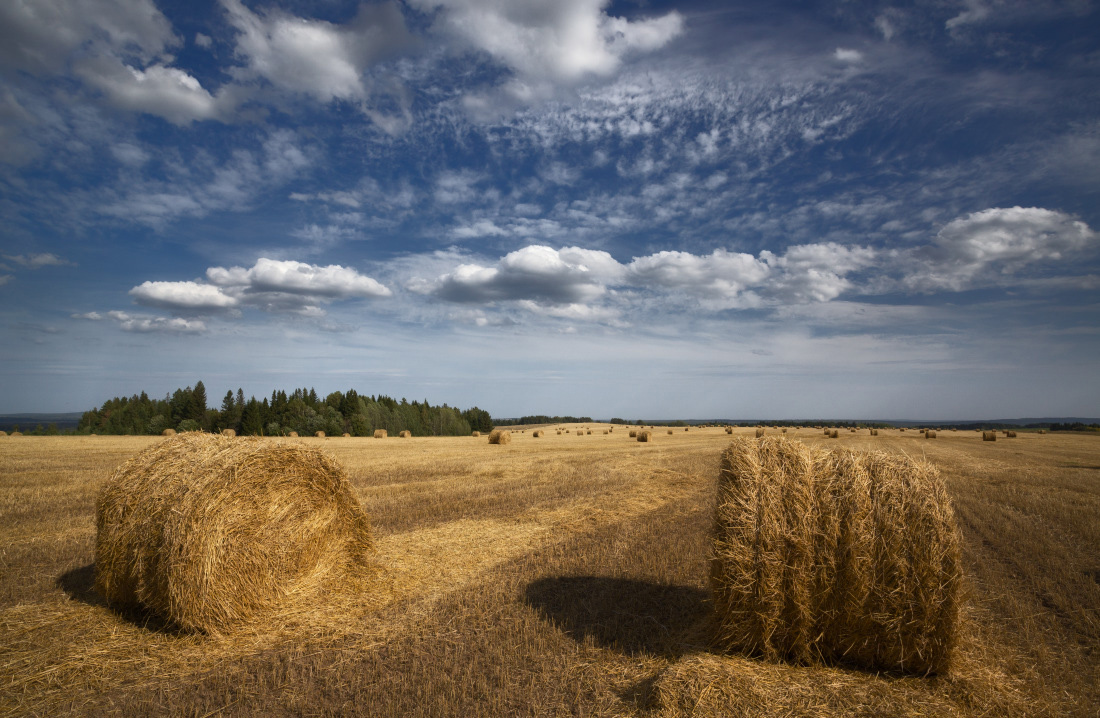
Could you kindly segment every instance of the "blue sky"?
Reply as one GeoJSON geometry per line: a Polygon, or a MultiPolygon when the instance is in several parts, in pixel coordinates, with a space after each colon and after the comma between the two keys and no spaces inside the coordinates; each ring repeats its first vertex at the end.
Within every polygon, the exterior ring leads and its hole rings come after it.
{"type": "Polygon", "coordinates": [[[110,397],[145,390],[155,396],[202,379],[211,398],[240,386],[249,394],[304,385],[482,407],[496,416],[568,413],[600,417],[955,418],[1099,414],[1100,394],[1100,7],[1092,0],[911,0],[907,2],[607,2],[603,0],[410,0],[384,3],[107,0],[39,0],[0,6],[0,412],[84,410],[110,397]]]}

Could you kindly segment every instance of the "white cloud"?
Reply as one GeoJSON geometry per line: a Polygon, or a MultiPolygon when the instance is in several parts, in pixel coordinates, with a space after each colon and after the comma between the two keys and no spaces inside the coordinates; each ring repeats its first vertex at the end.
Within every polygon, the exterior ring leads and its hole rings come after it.
{"type": "Polygon", "coordinates": [[[207,328],[204,322],[196,319],[170,318],[141,315],[133,315],[120,311],[109,311],[108,316],[117,322],[120,328],[129,332],[144,333],[157,332],[180,333],[200,333],[205,332],[207,328]]]}
{"type": "Polygon", "coordinates": [[[37,253],[39,254],[21,255],[1,255],[7,260],[26,268],[33,269],[37,269],[46,266],[63,266],[72,264],[52,253],[37,253]]]}
{"type": "Polygon", "coordinates": [[[989,17],[991,13],[991,8],[982,0],[964,0],[963,4],[966,9],[962,11],[957,15],[947,20],[945,26],[948,31],[952,31],[964,25],[977,23],[982,21],[989,17]]]}
{"type": "Polygon", "coordinates": [[[131,67],[112,57],[98,57],[80,63],[75,70],[82,78],[105,93],[110,104],[120,109],[157,115],[177,125],[186,125],[197,120],[216,119],[230,109],[229,95],[222,95],[221,99],[213,97],[194,77],[179,69],[156,63],[142,70],[131,67]]]}
{"type": "Polygon", "coordinates": [[[0,66],[12,67],[34,73],[60,73],[76,49],[84,48],[86,55],[134,53],[147,61],[179,43],[168,21],[151,0],[36,0],[29,2],[15,0],[0,3],[0,66]]]}
{"type": "Polygon", "coordinates": [[[83,313],[75,313],[71,315],[72,318],[77,319],[83,319],[93,321],[98,321],[102,319],[103,315],[95,311],[83,313]]]}
{"type": "Polygon", "coordinates": [[[857,50],[837,47],[834,52],[833,55],[837,61],[850,64],[858,63],[863,60],[863,53],[857,50]]]}
{"type": "Polygon", "coordinates": [[[221,310],[237,306],[239,302],[236,298],[226,295],[218,287],[190,281],[169,282],[161,281],[146,281],[130,290],[129,294],[140,304],[170,309],[200,312],[221,310]]]}
{"type": "Polygon", "coordinates": [[[207,49],[212,46],[212,38],[200,32],[195,35],[194,39],[194,43],[198,46],[202,48],[207,49]]]}
{"type": "Polygon", "coordinates": [[[939,231],[933,244],[917,250],[912,257],[916,266],[905,273],[904,284],[910,289],[926,292],[941,290],[958,291],[985,286],[1008,285],[1018,281],[1017,275],[1030,265],[1070,259],[1088,250],[1096,250],[1100,236],[1086,224],[1064,213],[1040,208],[1013,207],[988,209],[951,221],[939,231]]]}
{"type": "Polygon", "coordinates": [[[769,277],[771,270],[767,263],[749,254],[729,252],[723,249],[718,249],[708,256],[701,256],[679,251],[662,251],[652,255],[636,258],[627,267],[629,280],[632,285],[654,289],[659,288],[676,290],[711,298],[735,299],[748,288],[758,285],[769,277]]]}
{"type": "Polygon", "coordinates": [[[535,0],[410,0],[411,5],[427,12],[438,12],[435,27],[489,54],[513,70],[519,78],[512,86],[513,94],[520,96],[538,91],[533,85],[544,83],[576,83],[590,76],[608,77],[617,71],[624,56],[632,52],[645,52],[659,49],[683,31],[683,17],[674,11],[659,17],[637,20],[609,16],[604,10],[610,0],[559,0],[555,2],[535,0]]]}
{"type": "Polygon", "coordinates": [[[12,275],[0,275],[0,286],[2,286],[9,282],[12,278],[12,275]]]}
{"type": "Polygon", "coordinates": [[[281,89],[312,96],[321,101],[363,99],[368,93],[361,74],[371,64],[412,44],[399,7],[392,2],[375,5],[361,4],[357,17],[346,25],[337,25],[326,21],[297,17],[275,9],[257,15],[238,0],[221,0],[230,22],[238,32],[236,54],[247,62],[247,69],[240,68],[235,72],[241,80],[261,77],[281,89]]]}
{"type": "Polygon", "coordinates": [[[621,274],[623,267],[606,252],[569,247],[558,250],[542,245],[531,245],[504,256],[495,266],[489,267],[476,264],[463,264],[441,277],[430,287],[433,294],[449,301],[477,303],[504,300],[535,299],[557,304],[583,303],[599,297],[605,290],[605,283],[621,274]]]}
{"type": "Polygon", "coordinates": [[[211,283],[220,287],[262,293],[285,293],[332,300],[339,299],[389,297],[393,292],[373,279],[359,273],[354,269],[337,265],[319,266],[291,260],[281,261],[261,257],[252,268],[233,267],[229,268],[215,267],[207,270],[207,278],[211,283]]]}

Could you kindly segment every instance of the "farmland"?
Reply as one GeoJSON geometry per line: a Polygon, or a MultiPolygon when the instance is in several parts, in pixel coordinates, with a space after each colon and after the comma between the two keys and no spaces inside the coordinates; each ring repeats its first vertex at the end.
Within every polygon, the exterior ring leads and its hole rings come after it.
{"type": "Polygon", "coordinates": [[[709,649],[708,554],[718,460],[730,437],[720,428],[656,431],[648,444],[628,438],[625,428],[591,423],[592,434],[514,431],[508,445],[489,445],[487,437],[299,439],[332,454],[346,469],[373,526],[377,547],[370,585],[361,595],[288,611],[231,636],[218,639],[180,632],[151,615],[115,613],[92,591],[95,493],[122,462],[160,437],[0,437],[0,711],[13,714],[347,715],[932,715],[1096,715],[1100,696],[1100,436],[1028,433],[984,443],[980,433],[942,431],[931,441],[914,431],[842,432],[834,440],[816,430],[790,430],[787,435],[811,443],[925,456],[940,469],[951,495],[962,539],[966,600],[957,666],[945,676],[921,677],[871,673],[845,667],[795,666],[715,654],[709,649]]]}

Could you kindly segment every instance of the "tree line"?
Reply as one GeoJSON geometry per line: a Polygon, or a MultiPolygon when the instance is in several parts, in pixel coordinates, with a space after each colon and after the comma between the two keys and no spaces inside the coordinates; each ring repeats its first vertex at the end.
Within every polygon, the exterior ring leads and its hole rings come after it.
{"type": "Polygon", "coordinates": [[[489,413],[476,407],[463,411],[447,405],[433,406],[427,401],[396,400],[385,395],[371,396],[358,394],[354,389],[329,394],[322,399],[313,388],[296,389],[289,393],[277,389],[260,401],[253,396],[246,400],[242,389],[227,392],[219,408],[209,408],[204,384],[200,380],[195,386],[177,390],[161,399],[152,399],[145,392],[129,397],[116,397],[83,414],[75,433],[82,434],[157,435],[167,429],[216,432],[231,428],[241,435],[278,436],[296,432],[300,435],[313,435],[320,430],[330,435],[371,436],[378,428],[394,434],[408,429],[415,436],[466,436],[473,431],[490,431],[495,427],[489,413]]]}

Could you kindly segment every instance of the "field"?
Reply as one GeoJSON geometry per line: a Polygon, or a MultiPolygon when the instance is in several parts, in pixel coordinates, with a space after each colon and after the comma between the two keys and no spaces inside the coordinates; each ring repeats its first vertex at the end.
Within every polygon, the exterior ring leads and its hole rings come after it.
{"type": "Polygon", "coordinates": [[[963,541],[967,599],[958,665],[950,674],[931,678],[871,673],[850,668],[793,666],[717,655],[708,650],[708,543],[719,454],[730,439],[722,429],[657,430],[651,444],[628,439],[626,428],[592,424],[592,435],[514,433],[511,445],[491,446],[482,438],[301,439],[332,454],[346,467],[378,538],[377,563],[370,589],[357,598],[279,615],[228,639],[181,634],[150,615],[114,613],[92,591],[95,493],[121,462],[159,437],[0,437],[0,713],[22,715],[91,714],[219,716],[276,715],[630,715],[639,716],[838,715],[1079,715],[1100,715],[1100,436],[1025,433],[984,443],[979,433],[946,431],[927,441],[917,431],[846,432],[833,441],[810,429],[787,433],[810,442],[924,455],[940,468],[951,493],[963,541]]]}

